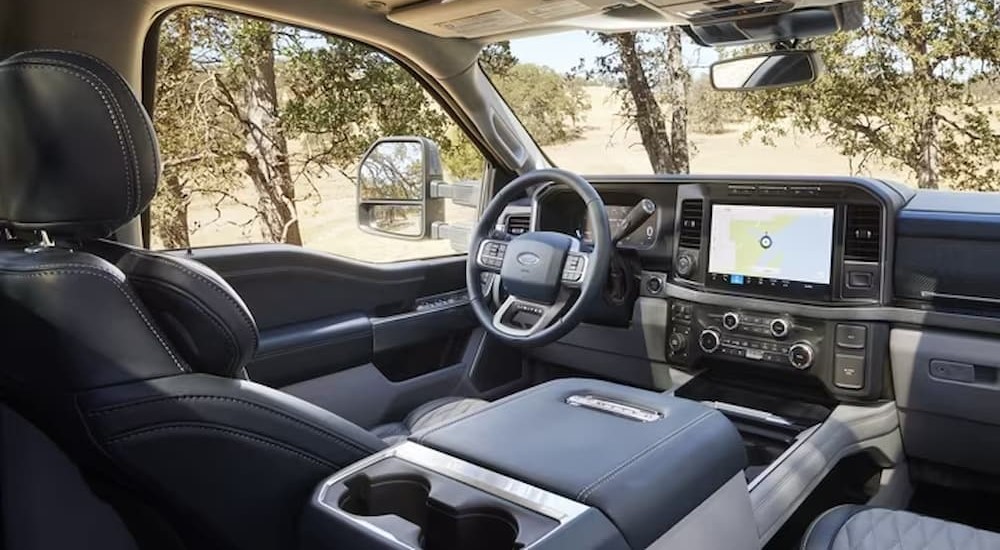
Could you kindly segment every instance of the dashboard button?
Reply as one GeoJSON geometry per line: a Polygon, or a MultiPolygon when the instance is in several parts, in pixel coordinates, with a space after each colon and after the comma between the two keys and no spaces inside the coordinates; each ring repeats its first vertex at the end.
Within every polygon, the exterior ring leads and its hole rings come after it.
{"type": "Polygon", "coordinates": [[[695,263],[693,257],[689,254],[683,253],[677,258],[676,268],[678,274],[684,277],[690,276],[694,271],[695,263]]]}
{"type": "Polygon", "coordinates": [[[740,323],[740,317],[737,313],[733,312],[728,312],[723,315],[722,319],[722,323],[724,327],[728,330],[732,331],[739,327],[740,323]]]}
{"type": "Polygon", "coordinates": [[[865,358],[861,356],[842,354],[836,354],[835,360],[834,377],[834,382],[835,386],[844,389],[858,390],[864,388],[865,366],[865,358]]]}
{"type": "Polygon", "coordinates": [[[848,280],[847,285],[849,288],[864,289],[872,288],[872,274],[867,272],[851,271],[848,275],[848,280]]]}
{"type": "Polygon", "coordinates": [[[646,282],[646,290],[651,294],[659,294],[663,289],[663,281],[658,277],[654,276],[649,278],[646,282]]]}
{"type": "Polygon", "coordinates": [[[836,328],[836,342],[839,347],[851,349],[865,349],[867,332],[867,327],[862,325],[858,325],[838,324],[836,328]]]}

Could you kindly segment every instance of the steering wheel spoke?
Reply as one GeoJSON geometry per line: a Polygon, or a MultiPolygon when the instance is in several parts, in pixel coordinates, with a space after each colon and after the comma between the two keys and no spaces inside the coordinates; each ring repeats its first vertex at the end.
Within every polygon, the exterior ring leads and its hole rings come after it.
{"type": "Polygon", "coordinates": [[[569,252],[566,259],[561,276],[561,282],[563,286],[571,288],[579,288],[583,286],[590,274],[590,268],[592,261],[589,253],[576,250],[569,252]]]}
{"type": "Polygon", "coordinates": [[[476,256],[477,265],[483,270],[494,273],[500,273],[506,253],[508,242],[496,239],[484,239],[479,246],[476,256]]]}
{"type": "Polygon", "coordinates": [[[567,290],[561,290],[555,302],[551,304],[543,304],[517,297],[512,295],[507,298],[497,311],[493,318],[493,324],[495,328],[505,334],[515,337],[526,337],[531,336],[551,326],[560,316],[565,309],[571,298],[571,292],[567,290]]]}
{"type": "Polygon", "coordinates": [[[536,346],[554,342],[577,326],[584,318],[591,303],[600,298],[613,250],[607,213],[600,196],[591,184],[576,174],[556,169],[543,169],[524,174],[502,188],[484,210],[472,236],[466,277],[471,309],[487,331],[502,341],[515,346],[536,346]],[[591,248],[569,234],[550,231],[531,231],[515,236],[501,234],[498,222],[507,204],[522,199],[527,191],[551,184],[568,187],[584,201],[593,232],[591,248]],[[496,311],[491,310],[501,287],[510,294],[496,311]],[[484,276],[493,283],[484,284],[484,276]]]}

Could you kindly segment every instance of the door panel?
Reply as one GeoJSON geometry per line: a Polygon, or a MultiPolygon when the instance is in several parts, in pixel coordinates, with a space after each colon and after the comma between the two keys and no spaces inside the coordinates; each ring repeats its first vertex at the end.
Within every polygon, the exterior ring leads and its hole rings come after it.
{"type": "Polygon", "coordinates": [[[386,264],[363,263],[288,245],[240,245],[171,252],[205,263],[231,284],[247,304],[257,321],[261,336],[258,355],[248,368],[252,380],[278,387],[315,379],[359,366],[374,365],[387,380],[398,383],[458,364],[475,321],[465,297],[465,256],[386,264]]]}

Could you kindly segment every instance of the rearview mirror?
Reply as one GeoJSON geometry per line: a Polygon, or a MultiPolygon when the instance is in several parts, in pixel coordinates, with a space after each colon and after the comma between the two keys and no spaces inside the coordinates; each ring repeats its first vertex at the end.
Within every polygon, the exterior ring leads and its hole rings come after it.
{"type": "Polygon", "coordinates": [[[358,220],[360,229],[370,233],[406,239],[419,240],[428,236],[434,223],[442,221],[444,216],[443,199],[430,198],[430,184],[440,181],[443,177],[439,149],[433,141],[420,137],[391,137],[378,140],[366,153],[359,166],[357,190],[358,220]]]}
{"type": "Polygon", "coordinates": [[[813,83],[822,72],[823,66],[821,60],[814,50],[790,50],[778,51],[723,60],[712,64],[710,70],[711,84],[718,91],[742,91],[779,88],[813,83]]]}

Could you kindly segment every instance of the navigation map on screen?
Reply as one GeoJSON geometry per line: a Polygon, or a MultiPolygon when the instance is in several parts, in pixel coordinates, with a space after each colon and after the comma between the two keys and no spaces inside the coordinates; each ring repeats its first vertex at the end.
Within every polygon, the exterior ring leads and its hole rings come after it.
{"type": "Polygon", "coordinates": [[[826,285],[830,283],[834,212],[834,208],[785,207],[715,204],[712,209],[711,240],[709,259],[709,272],[728,275],[730,283],[741,284],[744,277],[757,277],[826,285]]]}

